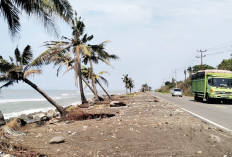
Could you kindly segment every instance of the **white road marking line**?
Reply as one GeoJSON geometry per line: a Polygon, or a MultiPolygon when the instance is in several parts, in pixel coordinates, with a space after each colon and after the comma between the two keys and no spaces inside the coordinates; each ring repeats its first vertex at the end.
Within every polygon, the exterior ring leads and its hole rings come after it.
{"type": "Polygon", "coordinates": [[[226,107],[218,105],[213,105],[216,107],[222,108],[226,108],[226,107]]]}
{"type": "Polygon", "coordinates": [[[203,117],[188,110],[183,108],[180,108],[183,110],[201,119],[206,122],[216,126],[222,129],[227,131],[232,132],[232,130],[229,129],[214,122],[207,119],[203,117]]]}
{"type": "Polygon", "coordinates": [[[156,97],[160,98],[158,99],[164,99],[162,100],[167,101],[178,107],[187,112],[193,115],[194,116],[195,116],[206,122],[216,126],[220,128],[229,132],[232,132],[232,130],[229,129],[214,122],[207,119],[203,117],[188,110],[180,107],[172,102],[171,102],[168,100],[164,98],[162,98],[156,95],[156,97]]]}

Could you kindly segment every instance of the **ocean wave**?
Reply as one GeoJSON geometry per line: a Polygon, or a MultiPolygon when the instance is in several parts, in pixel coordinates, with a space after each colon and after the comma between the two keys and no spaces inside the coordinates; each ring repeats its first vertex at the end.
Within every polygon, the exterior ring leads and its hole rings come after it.
{"type": "MultiPolygon", "coordinates": [[[[25,102],[36,102],[43,101],[47,101],[47,99],[43,98],[39,98],[29,99],[31,98],[27,99],[26,98],[22,99],[8,99],[0,100],[0,104],[6,103],[10,103],[25,102]]],[[[51,99],[57,100],[62,99],[62,97],[56,97],[54,98],[51,99]]]]}
{"type": "Polygon", "coordinates": [[[13,117],[17,117],[23,114],[27,114],[26,115],[31,113],[40,112],[45,112],[52,109],[56,109],[53,107],[47,107],[49,108],[44,108],[30,109],[17,112],[7,113],[5,114],[3,113],[5,119],[8,119],[13,117]]]}
{"type": "MultiPolygon", "coordinates": [[[[77,105],[77,104],[81,104],[81,101],[77,101],[70,104],[70,105],[77,105]]],[[[69,105],[68,105],[69,106],[69,105]]]]}
{"type": "Polygon", "coordinates": [[[26,102],[39,101],[46,101],[46,99],[6,99],[4,100],[0,100],[0,104],[3,103],[7,103],[20,102],[26,102]]]}
{"type": "MultiPolygon", "coordinates": [[[[7,119],[14,117],[17,117],[23,114],[27,114],[25,115],[38,112],[47,112],[49,110],[55,109],[55,107],[48,107],[46,108],[42,108],[30,109],[17,112],[6,113],[2,113],[4,114],[4,118],[7,119]]],[[[62,107],[67,107],[71,105],[77,106],[75,105],[80,104],[81,104],[81,101],[78,101],[71,103],[68,105],[62,107]]]]}
{"type": "Polygon", "coordinates": [[[89,93],[85,93],[85,95],[93,95],[93,93],[91,92],[87,92],[89,93]]]}
{"type": "Polygon", "coordinates": [[[73,93],[75,94],[61,94],[62,98],[71,98],[75,96],[77,96],[77,94],[73,93]]]}

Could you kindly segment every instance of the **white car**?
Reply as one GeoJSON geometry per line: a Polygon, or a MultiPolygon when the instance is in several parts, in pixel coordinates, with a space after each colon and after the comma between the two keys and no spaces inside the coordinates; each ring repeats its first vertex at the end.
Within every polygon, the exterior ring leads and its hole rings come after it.
{"type": "Polygon", "coordinates": [[[177,96],[182,97],[182,90],[178,88],[175,88],[171,90],[172,97],[173,96],[177,96]]]}

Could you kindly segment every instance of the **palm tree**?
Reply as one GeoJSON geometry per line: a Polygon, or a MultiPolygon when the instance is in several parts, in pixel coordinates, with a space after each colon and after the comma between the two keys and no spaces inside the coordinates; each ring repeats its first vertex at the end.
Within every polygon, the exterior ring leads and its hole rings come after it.
{"type": "Polygon", "coordinates": [[[86,97],[85,97],[83,88],[81,70],[81,55],[85,55],[89,53],[90,53],[89,48],[89,46],[85,45],[85,44],[93,38],[93,35],[89,36],[86,34],[84,34],[85,25],[81,20],[81,18],[77,18],[77,13],[75,13],[75,17],[72,21],[72,36],[74,36],[70,39],[66,37],[61,38],[65,40],[59,41],[50,41],[45,43],[45,46],[49,47],[48,48],[48,50],[47,50],[38,57],[35,60],[32,64],[35,65],[39,65],[48,64],[52,62],[56,62],[57,55],[60,54],[65,54],[70,52],[70,50],[72,51],[75,57],[72,61],[73,63],[74,61],[74,66],[73,66],[75,74],[75,85],[78,86],[78,81],[80,90],[82,104],[87,103],[86,97]]]}
{"type": "Polygon", "coordinates": [[[71,6],[68,0],[1,0],[0,3],[0,16],[4,18],[7,21],[9,30],[11,35],[11,37],[13,37],[19,33],[20,29],[20,19],[19,14],[25,13],[29,16],[34,15],[41,19],[41,20],[44,24],[44,27],[48,29],[48,31],[53,31],[57,34],[56,28],[53,19],[54,15],[58,16],[65,20],[67,22],[69,22],[73,15],[72,7],[71,6]]]}
{"type": "Polygon", "coordinates": [[[125,82],[126,93],[128,93],[127,89],[129,89],[127,87],[129,86],[127,85],[129,80],[128,74],[123,75],[123,79],[122,77],[124,84],[125,82]]]}
{"type": "Polygon", "coordinates": [[[134,88],[134,82],[130,77],[129,79],[128,74],[122,75],[125,77],[122,78],[124,83],[125,83],[126,93],[128,93],[127,90],[128,88],[131,94],[131,89],[134,88]]]}
{"type": "Polygon", "coordinates": [[[133,81],[130,77],[127,83],[127,89],[128,87],[131,94],[131,89],[134,88],[134,79],[133,81]]]}
{"type": "Polygon", "coordinates": [[[32,48],[28,45],[24,50],[22,54],[18,49],[17,47],[15,50],[15,61],[11,56],[10,59],[11,61],[9,62],[6,60],[1,56],[0,57],[0,82],[6,82],[5,84],[0,87],[0,89],[4,87],[7,87],[19,82],[19,81],[23,81],[23,82],[28,84],[29,85],[37,91],[49,101],[52,105],[56,107],[56,108],[60,113],[62,117],[66,116],[66,111],[63,107],[59,105],[36,85],[26,78],[28,77],[28,76],[41,73],[41,70],[35,69],[30,70],[31,67],[30,62],[32,61],[33,57],[31,49],[32,48]]]}
{"type": "MultiPolygon", "coordinates": [[[[105,74],[109,72],[103,71],[99,72],[97,76],[97,74],[92,72],[90,69],[91,68],[87,68],[83,66],[82,70],[82,74],[83,76],[86,80],[90,79],[91,74],[93,76],[94,84],[97,84],[95,83],[99,84],[99,85],[106,94],[107,95],[109,99],[111,99],[110,95],[108,93],[105,89],[100,82],[100,80],[103,81],[108,87],[108,81],[102,76],[100,75],[105,74]]],[[[94,91],[92,88],[92,92],[94,93],[94,91]]],[[[101,97],[98,96],[100,100],[101,97]]]]}
{"type": "Polygon", "coordinates": [[[105,41],[98,45],[89,45],[90,47],[90,51],[91,53],[84,56],[83,59],[84,64],[88,64],[88,62],[90,66],[89,71],[89,77],[91,80],[94,91],[95,100],[99,100],[97,89],[95,83],[96,85],[96,80],[94,78],[93,63],[98,64],[100,60],[108,65],[112,65],[109,62],[109,60],[113,59],[114,60],[119,59],[119,57],[113,54],[110,54],[105,51],[105,44],[109,41],[105,41]]]}
{"type": "Polygon", "coordinates": [[[193,70],[191,66],[187,68],[188,74],[189,72],[189,76],[190,78],[193,72],[193,70]]]}
{"type": "Polygon", "coordinates": [[[150,86],[149,87],[147,83],[143,84],[142,83],[141,92],[151,91],[152,88],[150,86]]]}

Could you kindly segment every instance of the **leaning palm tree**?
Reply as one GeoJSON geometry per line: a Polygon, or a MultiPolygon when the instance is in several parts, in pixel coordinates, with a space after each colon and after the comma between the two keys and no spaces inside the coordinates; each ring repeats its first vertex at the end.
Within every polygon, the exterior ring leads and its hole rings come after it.
{"type": "MultiPolygon", "coordinates": [[[[57,77],[58,77],[62,69],[62,67],[64,67],[65,65],[66,69],[65,72],[62,74],[64,74],[72,70],[75,70],[75,58],[72,58],[69,53],[65,53],[65,54],[61,52],[59,52],[54,55],[49,59],[49,62],[54,62],[54,66],[58,66],[57,71],[57,77]]],[[[86,72],[86,70],[87,68],[84,67],[81,69],[82,79],[92,92],[94,95],[94,90],[90,85],[88,81],[89,80],[84,77],[84,76],[86,72]]],[[[75,78],[75,83],[77,80],[77,78],[75,78]]]]}
{"type": "MultiPolygon", "coordinates": [[[[54,55],[50,58],[48,62],[53,62],[54,64],[54,66],[58,66],[57,71],[57,77],[58,77],[63,67],[66,67],[66,69],[64,73],[62,74],[64,74],[72,70],[75,70],[75,63],[74,65],[75,58],[72,58],[69,53],[65,53],[65,54],[61,52],[57,52],[59,53],[56,53],[56,55],[54,55]]],[[[94,90],[90,85],[88,81],[89,77],[89,68],[87,68],[83,66],[82,67],[81,71],[82,77],[82,79],[86,85],[90,89],[93,94],[94,94],[94,90]]],[[[103,100],[104,99],[99,96],[98,95],[99,100],[103,100]]],[[[77,78],[75,78],[75,81],[77,81],[77,78]]]]}
{"type": "Polygon", "coordinates": [[[75,56],[73,60],[74,64],[75,80],[75,85],[78,86],[78,81],[80,90],[82,104],[87,103],[86,96],[85,98],[84,91],[82,82],[81,67],[81,56],[90,53],[89,48],[90,47],[86,45],[84,45],[94,37],[92,35],[87,37],[87,34],[84,34],[85,25],[83,21],[80,20],[82,19],[77,17],[77,13],[75,13],[75,17],[72,21],[72,38],[63,37],[61,38],[65,40],[59,41],[52,41],[46,42],[45,46],[47,46],[48,50],[47,50],[38,57],[37,57],[33,63],[33,65],[39,65],[48,64],[54,62],[56,57],[58,53],[63,54],[70,53],[70,50],[74,55],[75,56]]]}
{"type": "Polygon", "coordinates": [[[23,81],[23,82],[28,84],[29,85],[37,91],[44,97],[54,106],[56,107],[56,108],[60,113],[62,117],[65,117],[67,113],[66,114],[66,110],[63,107],[59,105],[50,97],[44,92],[36,85],[30,81],[27,77],[34,74],[40,74],[41,72],[41,70],[35,69],[30,70],[32,66],[30,64],[33,58],[31,48],[28,44],[22,53],[18,50],[18,48],[15,49],[15,61],[11,56],[10,58],[10,62],[2,58],[4,57],[0,56],[0,82],[5,82],[5,84],[0,87],[0,89],[4,87],[7,87],[19,82],[19,81],[23,81]]]}
{"type": "Polygon", "coordinates": [[[119,59],[119,57],[113,54],[110,54],[105,51],[105,44],[109,41],[105,41],[98,45],[89,45],[90,47],[90,52],[92,53],[89,53],[82,57],[84,58],[83,60],[84,64],[88,64],[88,62],[90,66],[89,71],[89,79],[91,79],[92,85],[94,90],[95,100],[98,100],[98,94],[97,89],[95,84],[96,80],[94,78],[93,63],[98,64],[100,60],[101,61],[111,66],[112,65],[108,62],[111,60],[115,60],[119,59]]]}
{"type": "MultiPolygon", "coordinates": [[[[100,82],[100,80],[106,85],[108,86],[108,81],[102,76],[100,75],[105,74],[109,73],[106,71],[102,71],[97,74],[92,72],[90,69],[91,68],[87,68],[83,66],[82,70],[82,74],[83,76],[86,80],[90,79],[91,76],[93,76],[94,83],[99,85],[106,94],[107,95],[109,99],[111,99],[110,95],[108,93],[105,89],[100,82]]],[[[94,92],[93,88],[92,91],[94,92]]],[[[98,97],[100,98],[99,95],[98,97]]]]}
{"type": "Polygon", "coordinates": [[[34,15],[38,17],[44,23],[44,27],[48,29],[48,31],[54,31],[55,29],[55,33],[57,33],[53,18],[54,16],[55,15],[62,18],[63,19],[67,22],[72,18],[73,14],[72,8],[68,0],[0,0],[0,16],[5,20],[7,21],[9,30],[12,37],[13,37],[19,33],[20,29],[20,16],[22,12],[29,16],[34,15]]]}

